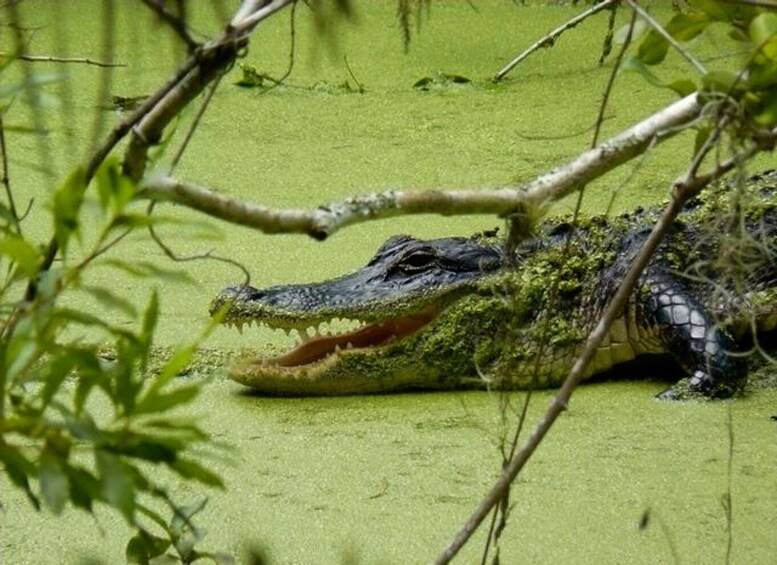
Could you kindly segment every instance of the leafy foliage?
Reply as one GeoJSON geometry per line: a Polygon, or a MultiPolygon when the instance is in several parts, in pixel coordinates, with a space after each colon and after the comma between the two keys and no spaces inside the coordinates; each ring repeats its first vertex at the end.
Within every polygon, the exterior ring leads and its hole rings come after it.
{"type": "Polygon", "coordinates": [[[628,62],[628,66],[639,71],[654,84],[669,87],[683,96],[698,90],[709,100],[725,97],[734,100],[740,107],[744,116],[756,126],[771,128],[777,124],[777,10],[748,3],[724,2],[713,0],[697,0],[685,11],[675,14],[660,33],[657,29],[651,29],[640,43],[637,54],[628,62]],[[646,67],[659,65],[664,61],[672,46],[669,38],[673,39],[679,47],[685,45],[713,26],[723,27],[730,38],[742,47],[741,64],[738,68],[725,67],[703,70],[696,76],[687,76],[665,85],[646,67]]]}
{"type": "Polygon", "coordinates": [[[52,228],[63,254],[58,267],[42,270],[43,255],[36,242],[23,236],[18,223],[7,217],[1,222],[0,258],[7,274],[1,289],[0,358],[0,462],[12,483],[23,490],[36,510],[44,507],[57,516],[69,505],[92,512],[98,502],[114,508],[139,531],[126,550],[144,564],[154,547],[163,545],[139,520],[139,516],[158,517],[147,505],[155,499],[175,508],[175,518],[161,529],[169,535],[164,549],[174,544],[182,562],[189,563],[199,556],[192,545],[203,536],[189,521],[205,504],[177,509],[155,477],[162,466],[174,475],[210,487],[224,487],[220,478],[189,454],[192,446],[208,442],[208,435],[193,421],[174,416],[176,409],[192,401],[201,389],[198,383],[178,383],[175,378],[193,355],[197,341],[176,351],[161,366],[156,377],[151,379],[153,338],[160,314],[158,295],[152,292],[142,313],[110,288],[85,284],[83,273],[96,264],[145,277],[161,275],[115,257],[104,257],[133,227],[153,225],[160,220],[143,212],[132,202],[137,187],[122,174],[115,159],[103,164],[95,178],[101,222],[96,231],[85,226],[84,171],[77,168],[53,194],[52,228]],[[73,308],[62,295],[76,289],[91,295],[96,311],[73,308]],[[113,313],[137,320],[135,330],[110,322],[113,313]],[[72,335],[104,336],[108,346],[83,342],[72,335]],[[35,290],[19,301],[25,285],[35,290]],[[107,402],[108,410],[94,410],[107,402]]]}

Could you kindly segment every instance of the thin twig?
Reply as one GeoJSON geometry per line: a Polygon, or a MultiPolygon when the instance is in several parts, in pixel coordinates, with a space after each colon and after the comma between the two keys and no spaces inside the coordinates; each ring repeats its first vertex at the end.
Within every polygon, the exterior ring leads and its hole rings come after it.
{"type": "MultiPolygon", "coordinates": [[[[103,3],[102,18],[102,56],[104,60],[111,60],[113,56],[115,44],[115,23],[116,21],[114,0],[108,0],[103,3]]],[[[91,152],[94,148],[98,146],[98,141],[103,134],[106,121],[106,114],[103,112],[95,112],[93,116],[92,132],[88,149],[91,152]]],[[[98,89],[98,100],[107,100],[111,91],[112,75],[111,70],[108,69],[101,72],[100,81],[98,89]]]]}
{"type": "Polygon", "coordinates": [[[621,1],[619,0],[604,0],[597,4],[555,29],[532,45],[512,60],[492,78],[493,83],[501,80],[516,66],[522,61],[534,52],[542,48],[553,46],[558,37],[566,31],[573,28],[590,16],[621,1]]]}
{"type": "Polygon", "coordinates": [[[168,258],[175,262],[187,262],[201,260],[212,260],[228,264],[234,266],[240,270],[244,274],[243,284],[248,285],[251,279],[250,271],[241,263],[228,257],[215,255],[210,251],[200,254],[184,256],[179,255],[168,246],[164,242],[156,232],[153,226],[149,226],[149,233],[154,241],[168,258]]]}
{"type": "Polygon", "coordinates": [[[167,10],[164,4],[158,0],[141,0],[144,4],[156,13],[160,19],[169,25],[170,27],[186,45],[189,52],[192,52],[200,45],[190,34],[185,21],[180,17],[167,10]]]}
{"type": "Polygon", "coordinates": [[[75,57],[67,57],[49,56],[22,54],[15,55],[5,52],[0,52],[0,58],[5,58],[12,57],[16,59],[31,62],[46,62],[72,64],[84,64],[107,68],[114,67],[127,67],[126,63],[113,63],[94,60],[89,58],[75,57]]]}
{"type": "Polygon", "coordinates": [[[206,95],[185,137],[172,160],[168,170],[172,173],[177,166],[194,134],[220,83],[224,75],[219,75],[210,86],[206,95]]]}
{"type": "Polygon", "coordinates": [[[619,51],[613,68],[609,76],[597,117],[596,124],[591,146],[594,147],[598,144],[601,127],[605,119],[605,111],[607,106],[614,86],[615,80],[620,70],[621,64],[626,52],[632,41],[634,28],[636,21],[636,12],[632,12],[632,17],[629,23],[628,31],[625,39],[619,51]]]}
{"type": "Polygon", "coordinates": [[[289,46],[289,58],[287,67],[284,73],[279,79],[275,79],[267,75],[261,75],[274,83],[268,88],[263,90],[262,95],[272,91],[277,87],[283,84],[293,71],[296,51],[296,13],[298,2],[295,0],[292,5],[290,11],[289,25],[290,27],[289,33],[290,37],[289,46]]]}
{"type": "Polygon", "coordinates": [[[3,114],[0,112],[0,157],[2,160],[2,183],[4,187],[8,201],[12,221],[17,234],[21,235],[21,225],[10,183],[7,154],[7,150],[5,140],[5,131],[3,118],[3,114]]]}
{"type": "Polygon", "coordinates": [[[733,502],[732,491],[733,471],[734,449],[734,429],[732,411],[732,404],[728,402],[727,409],[728,446],[727,455],[727,489],[724,495],[724,509],[726,524],[726,532],[727,536],[726,545],[725,564],[730,565],[733,546],[733,502]]]}

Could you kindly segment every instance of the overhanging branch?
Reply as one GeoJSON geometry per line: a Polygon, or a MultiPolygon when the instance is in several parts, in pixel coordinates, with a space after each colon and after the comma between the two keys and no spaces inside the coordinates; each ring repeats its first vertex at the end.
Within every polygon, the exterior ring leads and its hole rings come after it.
{"type": "Polygon", "coordinates": [[[158,201],[168,201],[180,204],[233,223],[254,228],[267,233],[305,233],[317,239],[324,239],[343,227],[365,221],[414,214],[464,215],[469,214],[490,214],[505,216],[520,210],[542,209],[585,185],[687,127],[699,117],[704,107],[694,93],[678,101],[598,146],[582,153],[571,161],[521,186],[507,187],[491,190],[409,191],[397,190],[352,197],[312,209],[278,209],[236,200],[212,190],[169,177],[145,179],[138,197],[158,201]]]}

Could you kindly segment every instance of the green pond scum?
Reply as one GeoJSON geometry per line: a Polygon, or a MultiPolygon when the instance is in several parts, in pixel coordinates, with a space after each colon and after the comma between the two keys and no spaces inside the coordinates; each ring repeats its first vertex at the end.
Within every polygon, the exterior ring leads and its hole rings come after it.
{"type": "MultiPolygon", "coordinates": [[[[355,84],[343,57],[365,92],[347,95],[316,88],[241,88],[239,67],[224,78],[175,175],[263,205],[312,207],[353,194],[397,188],[423,189],[493,187],[540,174],[587,148],[611,65],[597,66],[608,17],[599,14],[525,61],[498,87],[412,88],[423,77],[462,76],[479,85],[525,47],[581,10],[581,6],[487,0],[473,3],[436,1],[405,54],[393,2],[358,2],[356,23],[342,24],[332,45],[316,35],[308,9],[297,8],[295,63],[289,81],[298,86],[355,84]]],[[[452,537],[501,471],[500,443],[510,434],[523,394],[510,395],[505,425],[496,393],[477,391],[294,399],[262,398],[225,378],[230,356],[245,348],[277,353],[292,342],[281,332],[252,328],[241,334],[217,328],[202,354],[208,358],[181,379],[209,379],[182,417],[196,418],[216,440],[236,448],[229,457],[208,465],[223,476],[227,490],[205,492],[211,499],[197,522],[208,530],[205,546],[241,556],[252,543],[265,548],[273,563],[341,563],[344,555],[365,563],[427,563],[452,537]]],[[[777,421],[777,390],[758,387],[731,403],[664,403],[652,399],[675,376],[658,369],[653,380],[596,383],[579,388],[569,407],[513,488],[511,516],[501,542],[502,562],[577,564],[723,563],[731,539],[731,563],[770,564],[777,554],[777,421]],[[730,497],[731,530],[720,500],[730,497]],[[640,529],[646,510],[651,519],[640,529]]],[[[320,244],[302,236],[267,236],[223,223],[221,240],[203,239],[196,227],[159,229],[160,236],[181,256],[216,251],[246,265],[259,286],[330,278],[361,266],[388,236],[404,232],[423,238],[467,235],[494,227],[492,217],[443,218],[422,216],[353,226],[320,244]]],[[[24,496],[2,477],[0,525],[0,563],[73,564],[89,555],[106,563],[124,563],[124,547],[131,533],[121,519],[98,509],[96,519],[73,509],[58,517],[31,509],[24,496]]],[[[141,3],[116,2],[115,59],[128,65],[113,70],[110,96],[128,98],[152,93],[175,68],[174,40],[141,3]]],[[[692,135],[682,135],[659,147],[640,163],[617,170],[587,187],[582,208],[591,215],[610,208],[615,214],[662,200],[689,159],[692,135]]],[[[65,118],[53,105],[43,110],[54,121],[47,137],[53,166],[63,178],[90,139],[95,109],[107,113],[106,129],[122,118],[97,97],[101,76],[94,66],[74,65],[66,69],[74,107],[65,118]]],[[[34,53],[99,57],[101,32],[96,0],[72,0],[53,9],[41,2],[21,3],[26,25],[35,29],[34,53]]],[[[161,286],[160,346],[169,346],[208,323],[208,303],[223,286],[240,278],[239,272],[221,262],[201,261],[183,265],[196,283],[161,286]]],[[[635,74],[622,73],[613,91],[602,135],[610,136],[674,100],[672,92],[655,89],[635,74]]],[[[11,175],[21,203],[36,199],[26,227],[48,234],[47,216],[36,211],[51,196],[37,188],[48,184],[29,156],[38,147],[28,134],[8,131],[11,175]]],[[[267,76],[281,77],[289,65],[289,20],[283,15],[270,19],[256,35],[243,62],[267,76]]],[[[553,264],[538,265],[529,282],[556,275],[564,292],[577,292],[576,275],[608,259],[604,251],[568,264],[566,273],[553,272],[553,264]]],[[[153,285],[95,269],[87,283],[109,285],[132,303],[144,304],[153,285]]],[[[443,337],[462,344],[449,360],[451,367],[470,362],[485,365],[499,353],[488,346],[472,347],[462,333],[443,337]]],[[[122,256],[172,266],[148,237],[132,236],[120,248],[122,256]]],[[[507,305],[498,293],[463,306],[457,315],[469,319],[469,308],[500,313],[531,304],[507,305]]],[[[218,29],[211,2],[191,2],[193,26],[206,33],[218,29]]],[[[576,327],[560,319],[547,330],[552,341],[578,340],[576,327]]],[[[460,563],[479,562],[486,529],[481,530],[459,558],[460,563]]],[[[535,391],[528,422],[538,421],[552,397],[552,391],[535,391]]],[[[171,494],[182,501],[199,499],[203,490],[188,484],[170,484],[171,494]]],[[[718,56],[721,44],[699,37],[701,55],[718,56]]],[[[186,221],[201,219],[190,211],[166,206],[164,212],[186,221]]],[[[8,121],[34,123],[22,105],[16,105],[8,121]]],[[[82,295],[67,296],[74,307],[91,308],[82,295]]],[[[679,60],[669,62],[667,73],[683,68],[679,60]]],[[[653,10],[661,18],[671,14],[669,6],[653,10]]],[[[575,206],[572,200],[559,204],[558,213],[575,206]]],[[[547,287],[538,283],[532,292],[542,296],[547,287]]],[[[514,349],[516,361],[532,352],[514,349]]],[[[752,170],[766,168],[765,157],[752,170]]],[[[8,33],[0,41],[8,51],[8,33]]]]}

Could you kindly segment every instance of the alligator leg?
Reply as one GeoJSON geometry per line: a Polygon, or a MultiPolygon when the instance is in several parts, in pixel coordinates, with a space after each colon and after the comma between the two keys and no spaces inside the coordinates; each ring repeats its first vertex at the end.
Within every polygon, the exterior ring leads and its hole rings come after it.
{"type": "Polygon", "coordinates": [[[710,398],[725,398],[731,396],[741,389],[746,378],[746,365],[743,358],[729,354],[736,350],[736,344],[731,336],[716,324],[712,316],[698,301],[688,294],[682,284],[672,277],[663,273],[655,273],[646,277],[644,290],[646,294],[643,304],[645,320],[659,329],[660,337],[669,351],[679,362],[690,376],[657,396],[662,399],[680,399],[686,396],[702,396],[710,398]]]}

